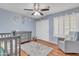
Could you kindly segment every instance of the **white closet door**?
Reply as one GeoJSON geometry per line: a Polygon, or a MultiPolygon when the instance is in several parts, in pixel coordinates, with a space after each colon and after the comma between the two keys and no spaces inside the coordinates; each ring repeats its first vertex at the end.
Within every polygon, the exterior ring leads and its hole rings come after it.
{"type": "Polygon", "coordinates": [[[64,37],[64,23],[63,25],[64,21],[64,16],[61,16],[57,18],[59,19],[58,22],[58,33],[59,37],[64,37]]]}
{"type": "Polygon", "coordinates": [[[39,20],[41,21],[37,21],[36,24],[36,35],[38,39],[41,39],[49,41],[49,21],[47,20],[39,20]]]}
{"type": "Polygon", "coordinates": [[[53,20],[53,36],[59,37],[58,36],[58,17],[55,17],[53,20]]]}

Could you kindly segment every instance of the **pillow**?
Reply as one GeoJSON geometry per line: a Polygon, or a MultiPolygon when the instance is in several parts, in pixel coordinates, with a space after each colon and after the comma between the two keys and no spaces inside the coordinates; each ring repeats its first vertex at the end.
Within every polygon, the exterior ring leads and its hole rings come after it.
{"type": "Polygon", "coordinates": [[[68,39],[73,40],[75,41],[77,37],[77,32],[70,32],[69,35],[70,38],[68,39]]]}
{"type": "Polygon", "coordinates": [[[1,46],[0,48],[0,56],[4,56],[5,55],[5,51],[1,46]]]}
{"type": "Polygon", "coordinates": [[[68,37],[64,40],[71,40],[71,37],[67,36],[68,37]]]}

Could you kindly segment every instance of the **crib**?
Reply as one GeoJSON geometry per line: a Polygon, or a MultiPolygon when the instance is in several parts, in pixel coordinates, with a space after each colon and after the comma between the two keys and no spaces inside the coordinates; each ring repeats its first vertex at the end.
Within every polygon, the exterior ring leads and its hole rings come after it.
{"type": "Polygon", "coordinates": [[[20,43],[20,36],[13,36],[12,33],[0,33],[0,56],[20,56],[21,47],[19,46],[21,46],[20,43]]]}
{"type": "Polygon", "coordinates": [[[16,36],[20,36],[21,40],[21,44],[22,43],[26,42],[31,41],[32,37],[32,32],[30,31],[13,31],[11,32],[15,34],[12,35],[16,36]]]}

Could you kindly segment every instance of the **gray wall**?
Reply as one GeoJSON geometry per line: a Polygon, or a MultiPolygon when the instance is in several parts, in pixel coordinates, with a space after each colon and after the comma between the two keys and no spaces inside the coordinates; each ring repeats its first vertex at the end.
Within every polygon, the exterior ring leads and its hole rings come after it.
{"type": "Polygon", "coordinates": [[[24,20],[25,20],[23,24],[22,21],[24,19],[18,19],[17,17],[17,21],[15,18],[12,17],[18,15],[18,14],[11,12],[1,9],[0,10],[0,33],[5,32],[10,32],[14,30],[19,31],[24,31],[22,30],[27,31],[32,31],[32,36],[35,36],[35,30],[36,32],[35,25],[35,20],[31,19],[32,18],[25,17],[24,20]]]}

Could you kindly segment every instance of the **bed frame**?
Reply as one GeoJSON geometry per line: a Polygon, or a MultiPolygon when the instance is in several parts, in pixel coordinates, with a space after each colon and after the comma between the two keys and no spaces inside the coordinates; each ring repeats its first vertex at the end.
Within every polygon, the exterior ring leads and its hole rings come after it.
{"type": "MultiPolygon", "coordinates": [[[[12,33],[0,33],[0,48],[3,48],[4,50],[3,51],[4,51],[3,53],[0,53],[0,56],[20,56],[21,47],[20,46],[22,46],[20,45],[20,36],[13,36],[12,33]]],[[[1,52],[1,51],[0,51],[1,52]]]]}

